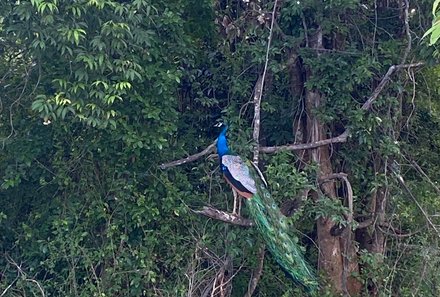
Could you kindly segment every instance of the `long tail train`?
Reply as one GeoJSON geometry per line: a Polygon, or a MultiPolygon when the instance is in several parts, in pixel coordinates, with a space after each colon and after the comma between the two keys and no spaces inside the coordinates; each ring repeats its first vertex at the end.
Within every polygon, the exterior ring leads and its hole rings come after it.
{"type": "Polygon", "coordinates": [[[297,239],[289,233],[289,227],[284,217],[273,198],[267,189],[256,170],[251,166],[249,166],[250,172],[256,183],[257,193],[254,194],[252,198],[246,200],[247,205],[251,215],[258,227],[267,245],[269,250],[276,260],[291,276],[295,281],[303,286],[308,292],[315,291],[318,287],[318,283],[314,272],[305,260],[297,239]]]}

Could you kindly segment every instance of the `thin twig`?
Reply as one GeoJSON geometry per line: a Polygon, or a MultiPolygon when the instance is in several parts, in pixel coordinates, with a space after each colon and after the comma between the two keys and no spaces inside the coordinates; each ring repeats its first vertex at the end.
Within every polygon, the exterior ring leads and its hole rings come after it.
{"type": "Polygon", "coordinates": [[[397,233],[394,227],[392,227],[392,225],[387,226],[392,230],[392,233],[385,229],[380,225],[377,225],[378,229],[385,234],[391,236],[399,238],[404,238],[414,236],[414,235],[420,233],[424,229],[426,228],[421,228],[418,230],[412,232],[406,233],[397,233]]]}
{"type": "Polygon", "coordinates": [[[397,181],[402,185],[405,190],[409,195],[419,209],[425,217],[428,223],[433,229],[437,234],[440,238],[440,233],[439,231],[434,224],[430,219],[429,216],[422,206],[420,204],[412,193],[410,189],[409,189],[401,176],[395,173],[397,181]]]}
{"type": "Polygon", "coordinates": [[[414,167],[428,182],[435,190],[437,193],[438,194],[440,195],[440,191],[439,187],[435,184],[423,170],[414,160],[409,161],[411,162],[411,163],[414,167]]]}
{"type": "Polygon", "coordinates": [[[253,126],[254,124],[253,133],[254,146],[253,157],[253,163],[258,167],[259,153],[259,139],[261,119],[260,120],[261,114],[261,101],[263,89],[265,74],[266,76],[266,67],[261,75],[258,79],[254,89],[254,113],[253,126]]]}
{"type": "Polygon", "coordinates": [[[5,289],[0,296],[1,297],[5,296],[5,295],[10,288],[14,285],[19,278],[20,277],[20,273],[18,271],[17,276],[5,289]]]}
{"type": "MultiPolygon", "coordinates": [[[[11,264],[17,268],[18,275],[19,275],[24,278],[25,281],[27,281],[35,283],[40,291],[42,296],[44,297],[46,296],[43,288],[40,283],[36,280],[34,279],[28,278],[26,273],[25,273],[21,267],[21,265],[18,265],[10,256],[6,255],[6,260],[11,264]]],[[[6,295],[7,290],[5,290],[0,296],[3,296],[5,293],[6,295]]],[[[10,287],[6,288],[9,289],[9,288],[10,287]]]]}

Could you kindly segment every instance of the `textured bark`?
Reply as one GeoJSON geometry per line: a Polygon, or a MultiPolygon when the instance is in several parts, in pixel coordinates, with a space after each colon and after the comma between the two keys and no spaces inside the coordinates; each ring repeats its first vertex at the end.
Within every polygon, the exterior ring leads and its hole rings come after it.
{"type": "MultiPolygon", "coordinates": [[[[328,279],[335,292],[339,293],[343,292],[343,288],[342,277],[343,269],[342,252],[338,237],[334,237],[329,233],[334,224],[330,219],[324,218],[320,218],[317,222],[318,245],[320,250],[318,266],[328,279]]],[[[306,95],[306,111],[309,116],[307,123],[307,130],[308,140],[312,142],[325,139],[325,132],[324,127],[314,115],[314,109],[320,105],[321,99],[320,93],[308,91],[306,95]]],[[[310,151],[310,161],[319,164],[319,175],[322,176],[332,174],[332,168],[330,160],[328,147],[321,147],[310,151]]],[[[322,189],[325,195],[332,199],[336,199],[336,194],[334,182],[330,181],[322,185],[322,189]]]]}
{"type": "MultiPolygon", "coordinates": [[[[330,218],[320,218],[317,222],[317,227],[318,245],[320,250],[319,257],[319,268],[327,278],[335,293],[341,293],[355,296],[359,294],[361,289],[361,283],[350,275],[354,272],[359,272],[357,253],[354,242],[355,237],[350,228],[346,229],[341,237],[331,236],[331,229],[336,225],[330,218]]],[[[306,127],[307,141],[312,142],[321,141],[328,138],[326,133],[327,128],[315,115],[315,110],[321,106],[323,98],[319,92],[307,90],[305,100],[305,108],[307,116],[307,123],[306,127]]],[[[319,165],[318,177],[329,176],[333,174],[329,145],[320,147],[309,151],[309,161],[313,162],[319,165]]],[[[322,184],[321,189],[325,196],[331,199],[338,199],[334,180],[322,184]]],[[[316,49],[322,49],[322,32],[318,29],[316,35],[310,40],[310,46],[316,49]]],[[[306,73],[306,80],[313,76],[309,69],[306,73]]]]}
{"type": "MultiPolygon", "coordinates": [[[[319,257],[319,268],[327,277],[335,293],[343,293],[355,296],[359,294],[362,287],[361,283],[351,275],[359,272],[357,252],[354,242],[355,237],[350,228],[346,228],[341,237],[331,236],[331,229],[335,226],[334,222],[327,218],[320,218],[317,222],[318,245],[320,250],[319,257]]],[[[314,92],[308,91],[306,95],[306,108],[309,118],[307,125],[308,135],[308,139],[313,142],[325,139],[327,136],[325,132],[326,128],[313,114],[313,110],[320,106],[322,98],[318,92],[314,92]]],[[[327,176],[333,174],[332,165],[328,146],[324,146],[310,151],[310,160],[319,165],[319,176],[327,176]]],[[[322,184],[321,189],[326,196],[331,199],[338,199],[334,181],[330,181],[322,184]]]]}

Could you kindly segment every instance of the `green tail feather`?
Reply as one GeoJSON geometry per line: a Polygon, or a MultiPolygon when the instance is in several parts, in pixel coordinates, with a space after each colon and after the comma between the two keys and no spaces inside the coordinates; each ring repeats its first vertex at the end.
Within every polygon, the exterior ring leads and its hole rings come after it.
{"type": "Polygon", "coordinates": [[[270,251],[278,263],[291,275],[294,280],[302,285],[309,291],[314,291],[319,287],[313,270],[304,259],[303,253],[297,241],[298,239],[289,234],[289,227],[286,222],[285,218],[282,214],[276,203],[252,166],[249,166],[253,177],[256,180],[257,192],[251,199],[246,199],[248,208],[264,239],[270,251]]]}

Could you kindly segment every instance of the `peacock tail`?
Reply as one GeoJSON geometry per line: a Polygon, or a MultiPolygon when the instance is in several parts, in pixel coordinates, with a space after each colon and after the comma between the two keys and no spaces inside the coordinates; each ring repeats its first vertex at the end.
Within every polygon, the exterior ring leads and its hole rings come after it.
{"type": "Polygon", "coordinates": [[[285,218],[257,172],[250,163],[248,167],[251,175],[256,183],[256,188],[257,192],[249,199],[245,199],[250,213],[256,224],[269,250],[278,263],[289,273],[294,280],[303,286],[309,291],[314,291],[319,287],[313,270],[304,259],[304,255],[298,242],[298,238],[290,234],[288,225],[285,218]]]}

